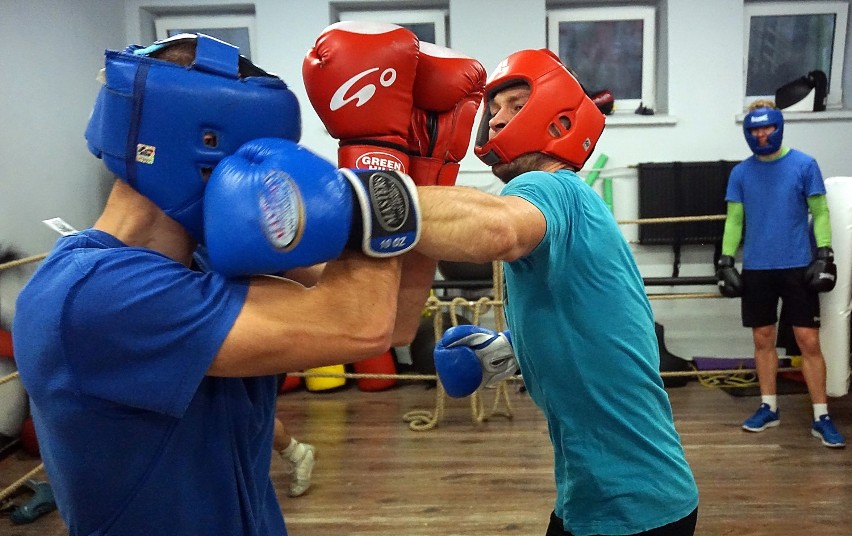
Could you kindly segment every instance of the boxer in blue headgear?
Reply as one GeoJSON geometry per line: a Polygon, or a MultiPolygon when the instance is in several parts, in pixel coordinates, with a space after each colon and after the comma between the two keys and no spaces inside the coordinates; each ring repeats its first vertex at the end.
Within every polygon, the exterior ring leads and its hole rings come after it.
{"type": "Polygon", "coordinates": [[[784,121],[781,111],[773,107],[762,106],[750,111],[743,120],[743,129],[746,140],[753,153],[763,156],[776,153],[781,147],[783,137],[784,121]],[[761,141],[760,136],[755,134],[761,129],[766,129],[763,133],[767,141],[761,141]]]}
{"type": "Polygon", "coordinates": [[[85,134],[90,152],[105,161],[107,168],[153,202],[181,224],[198,240],[203,240],[202,223],[202,199],[206,179],[219,161],[234,152],[245,142],[261,137],[279,137],[298,142],[301,132],[300,110],[296,97],[281,79],[264,71],[239,54],[239,48],[203,34],[181,34],[145,47],[133,44],[122,51],[107,51],[102,86],[85,134]],[[195,54],[185,66],[157,58],[179,44],[194,46],[195,54]]]}
{"type": "Polygon", "coordinates": [[[819,337],[820,318],[819,293],[833,290],[836,272],[831,244],[831,228],[825,188],[819,167],[814,158],[802,152],[782,145],[784,120],[773,101],[760,100],[753,102],[743,121],[744,135],[753,155],[735,166],[730,175],[726,194],[727,212],[721,255],[717,263],[717,276],[720,292],[727,297],[741,297],[742,325],[752,329],[756,365],[762,402],[756,412],[741,425],[744,430],[757,433],[780,424],[776,383],[778,356],[776,348],[779,298],[783,303],[781,318],[792,331],[804,362],[802,367],[813,406],[812,434],[828,447],[843,447],[846,442],[827,413],[826,370],[819,337]],[[734,257],[743,242],[742,275],[736,270],[734,257]],[[809,211],[813,218],[813,233],[809,226],[809,211]],[[813,250],[812,237],[817,247],[813,250]]]}
{"type": "MultiPolygon", "coordinates": [[[[301,248],[326,216],[353,212],[351,195],[323,196],[328,191],[349,193],[335,166],[295,143],[300,129],[297,102],[284,83],[239,57],[237,48],[202,35],[178,37],[147,47],[107,53],[105,80],[87,131],[89,146],[117,176],[104,209],[92,227],[61,238],[18,296],[13,332],[20,375],[27,390],[44,465],[69,534],[287,535],[270,473],[278,373],[361,360],[385,352],[391,345],[406,344],[415,336],[424,297],[414,299],[401,293],[401,257],[371,259],[352,249],[322,268],[285,271],[285,278],[264,276],[235,278],[191,268],[193,256],[210,213],[244,231],[249,225],[234,221],[257,212],[272,219],[267,228],[304,231],[301,248]],[[407,306],[399,316],[410,320],[393,334],[398,302],[407,306]],[[294,192],[285,202],[291,218],[281,219],[276,201],[294,192]],[[206,206],[212,191],[220,193],[218,212],[206,206]],[[247,210],[224,211],[230,205],[247,210]],[[287,191],[272,190],[285,183],[287,191]]],[[[248,241],[247,233],[233,233],[231,243],[216,242],[226,249],[248,241]]]]}

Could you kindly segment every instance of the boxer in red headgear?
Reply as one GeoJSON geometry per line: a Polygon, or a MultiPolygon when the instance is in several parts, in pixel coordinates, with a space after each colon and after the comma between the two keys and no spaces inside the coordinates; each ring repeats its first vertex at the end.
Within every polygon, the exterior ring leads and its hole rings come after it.
{"type": "Polygon", "coordinates": [[[546,417],[554,450],[556,498],[546,536],[656,534],[692,536],[697,518],[698,491],[673,423],[670,404],[659,373],[659,354],[652,313],[635,260],[612,215],[600,196],[576,174],[590,157],[604,129],[605,118],[559,59],[548,50],[524,50],[507,57],[492,73],[485,86],[485,105],[474,151],[506,184],[499,196],[461,187],[418,187],[423,220],[421,239],[415,251],[435,259],[474,262],[502,260],[505,277],[505,314],[509,330],[499,333],[475,325],[450,328],[436,344],[435,369],[447,393],[457,398],[498,383],[519,367],[529,393],[546,417]]]}
{"type": "Polygon", "coordinates": [[[510,163],[525,154],[540,153],[561,161],[575,171],[581,169],[593,151],[604,128],[605,118],[574,77],[563,65],[557,56],[548,50],[528,50],[513,54],[500,63],[486,83],[487,105],[477,135],[475,153],[486,165],[497,166],[510,163]],[[511,102],[512,107],[503,109],[501,115],[501,105],[511,102]],[[517,114],[519,120],[508,123],[517,114]]]}

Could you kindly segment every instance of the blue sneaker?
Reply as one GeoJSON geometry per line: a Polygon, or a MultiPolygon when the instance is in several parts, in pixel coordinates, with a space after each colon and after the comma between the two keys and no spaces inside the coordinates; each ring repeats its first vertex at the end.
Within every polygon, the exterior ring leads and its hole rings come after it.
{"type": "Polygon", "coordinates": [[[769,405],[765,403],[762,403],[754,414],[742,424],[742,428],[747,431],[754,432],[760,432],[769,427],[774,427],[780,425],[780,410],[775,412],[771,411],[769,405]]]}
{"type": "Polygon", "coordinates": [[[837,430],[828,414],[820,416],[819,421],[814,421],[811,432],[812,436],[819,438],[824,446],[832,448],[841,448],[845,447],[845,439],[837,430]]]}

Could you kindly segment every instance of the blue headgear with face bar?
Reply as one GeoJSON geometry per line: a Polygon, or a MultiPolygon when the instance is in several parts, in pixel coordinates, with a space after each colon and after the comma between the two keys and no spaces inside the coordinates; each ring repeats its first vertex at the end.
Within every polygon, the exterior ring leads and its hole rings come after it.
{"type": "Polygon", "coordinates": [[[747,114],[743,121],[744,136],[753,153],[760,155],[767,155],[772,154],[779,150],[781,146],[783,135],[784,120],[781,111],[776,109],[763,107],[755,109],[747,114]],[[768,145],[764,146],[760,146],[757,138],[752,133],[750,129],[773,125],[777,128],[768,137],[768,145]]]}
{"type": "Polygon", "coordinates": [[[104,82],[96,101],[85,135],[90,152],[103,160],[107,168],[185,227],[196,240],[203,242],[202,200],[207,176],[221,159],[233,153],[245,142],[262,137],[277,137],[298,141],[301,134],[301,122],[298,101],[286,84],[279,78],[262,70],[240,55],[238,48],[203,34],[181,34],[146,47],[131,45],[123,51],[105,51],[104,82]],[[151,57],[154,52],[187,40],[196,40],[195,59],[191,65],[185,66],[151,57]]]}

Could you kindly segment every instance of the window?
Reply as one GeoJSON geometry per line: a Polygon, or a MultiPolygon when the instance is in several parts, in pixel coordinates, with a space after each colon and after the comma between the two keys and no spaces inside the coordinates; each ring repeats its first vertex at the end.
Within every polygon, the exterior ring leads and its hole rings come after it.
{"type": "Polygon", "coordinates": [[[415,33],[420,41],[427,42],[447,47],[446,22],[449,13],[445,10],[436,10],[408,10],[386,11],[340,11],[338,20],[386,22],[405,27],[415,33]]]}
{"type": "Polygon", "coordinates": [[[203,33],[239,47],[240,54],[250,59],[255,55],[253,50],[254,42],[254,15],[210,15],[204,16],[188,15],[186,16],[176,16],[158,17],[155,21],[156,39],[163,39],[181,33],[203,33]]]}
{"type": "Polygon", "coordinates": [[[548,12],[548,45],[576,75],[588,92],[593,93],[607,89],[611,91],[615,100],[615,113],[632,113],[641,105],[652,109],[656,107],[655,82],[656,35],[655,30],[656,8],[649,6],[611,7],[553,10],[548,12]]]}
{"type": "Polygon", "coordinates": [[[827,107],[840,107],[842,100],[842,74],[846,33],[848,2],[834,1],[818,2],[795,2],[749,3],[745,5],[745,49],[748,53],[745,77],[745,106],[757,98],[774,99],[776,88],[816,70],[824,71],[828,80],[827,107]]]}

